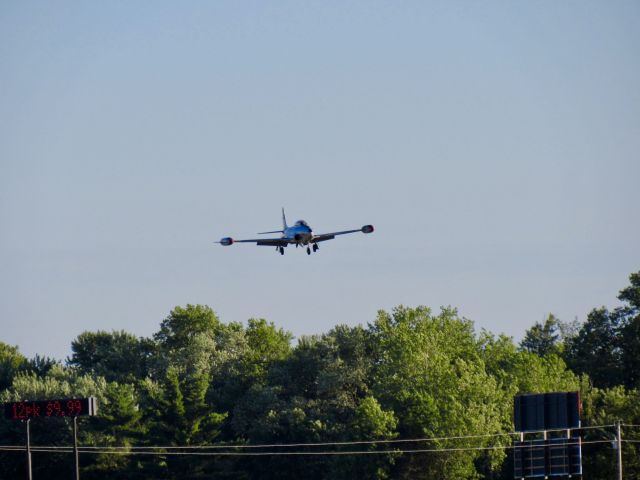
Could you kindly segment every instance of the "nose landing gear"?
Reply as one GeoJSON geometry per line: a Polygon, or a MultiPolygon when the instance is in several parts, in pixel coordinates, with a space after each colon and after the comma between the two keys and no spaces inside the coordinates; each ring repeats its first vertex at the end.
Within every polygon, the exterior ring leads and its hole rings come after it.
{"type": "Polygon", "coordinates": [[[306,250],[308,255],[309,255],[311,254],[311,250],[308,246],[306,250]]]}
{"type": "Polygon", "coordinates": [[[319,247],[316,242],[315,244],[314,242],[313,247],[313,252],[315,252],[319,250],[319,247]]]}

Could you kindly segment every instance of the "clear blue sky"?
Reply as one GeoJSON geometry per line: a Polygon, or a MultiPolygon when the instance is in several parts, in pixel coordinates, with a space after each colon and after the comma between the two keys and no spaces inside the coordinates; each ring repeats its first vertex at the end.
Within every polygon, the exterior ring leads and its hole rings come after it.
{"type": "Polygon", "coordinates": [[[66,357],[72,339],[84,330],[124,329],[138,335],[151,335],[173,306],[199,302],[212,306],[225,322],[263,316],[298,335],[325,332],[337,323],[358,324],[374,320],[377,310],[399,305],[452,305],[482,328],[520,338],[527,328],[552,312],[564,320],[583,319],[591,307],[616,304],[616,294],[640,266],[640,3],[636,1],[442,2],[222,2],[2,2],[0,14],[0,340],[20,347],[22,353],[66,357]],[[317,232],[375,224],[377,232],[326,242],[316,256],[290,249],[283,258],[270,248],[239,244],[226,248],[211,243],[226,235],[242,237],[279,227],[282,205],[291,220],[304,217],[317,232]]]}

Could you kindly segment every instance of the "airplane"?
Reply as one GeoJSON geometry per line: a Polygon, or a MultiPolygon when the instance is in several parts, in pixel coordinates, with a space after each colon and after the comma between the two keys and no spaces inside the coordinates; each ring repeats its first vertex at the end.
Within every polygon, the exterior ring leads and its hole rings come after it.
{"type": "Polygon", "coordinates": [[[275,246],[277,251],[283,256],[287,245],[306,246],[307,255],[310,255],[312,250],[315,252],[319,250],[318,242],[334,239],[336,236],[358,232],[368,234],[374,231],[373,225],[366,225],[359,229],[350,230],[320,234],[315,234],[305,220],[297,220],[293,226],[287,226],[284,208],[282,208],[282,216],[283,228],[280,230],[265,232],[259,232],[258,235],[276,233],[282,233],[281,238],[265,238],[236,240],[230,237],[224,237],[218,242],[214,242],[225,246],[229,246],[235,243],[256,243],[257,246],[275,246]]]}

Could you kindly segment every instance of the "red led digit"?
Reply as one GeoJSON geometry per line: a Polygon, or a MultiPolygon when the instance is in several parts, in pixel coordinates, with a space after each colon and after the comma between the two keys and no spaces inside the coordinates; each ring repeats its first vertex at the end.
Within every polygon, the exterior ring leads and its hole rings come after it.
{"type": "Polygon", "coordinates": [[[76,414],[80,414],[82,411],[82,402],[79,400],[75,400],[76,414]]]}
{"type": "Polygon", "coordinates": [[[47,407],[46,416],[48,417],[52,415],[53,413],[54,406],[53,402],[47,402],[47,407]]]}

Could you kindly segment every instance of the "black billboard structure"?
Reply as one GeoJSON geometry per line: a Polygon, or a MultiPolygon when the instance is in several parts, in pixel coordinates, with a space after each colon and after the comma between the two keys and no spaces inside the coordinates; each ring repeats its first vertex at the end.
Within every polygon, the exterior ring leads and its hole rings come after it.
{"type": "Polygon", "coordinates": [[[560,478],[569,478],[582,475],[581,454],[581,438],[575,430],[580,428],[580,401],[579,392],[555,392],[551,393],[519,395],[514,398],[514,418],[515,430],[520,433],[520,440],[514,443],[514,478],[518,479],[555,477],[560,478]],[[525,441],[525,434],[530,438],[525,441]]]}

